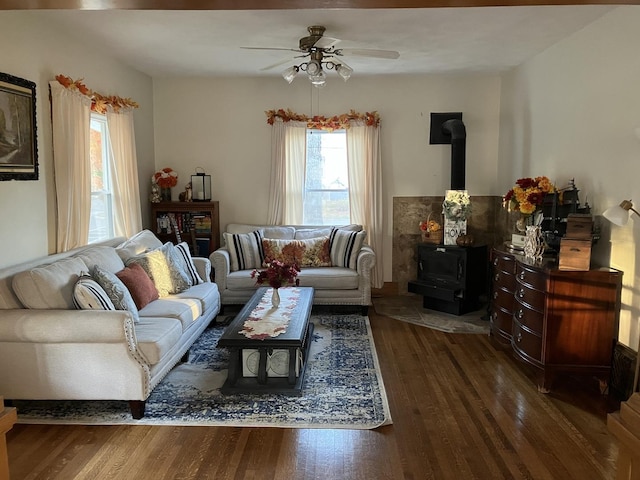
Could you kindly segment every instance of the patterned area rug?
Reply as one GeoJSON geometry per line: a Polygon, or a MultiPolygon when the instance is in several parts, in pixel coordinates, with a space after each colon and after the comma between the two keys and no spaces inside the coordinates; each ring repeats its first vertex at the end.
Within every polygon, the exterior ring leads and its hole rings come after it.
{"type": "Polygon", "coordinates": [[[227,376],[228,350],[216,348],[217,341],[225,329],[221,326],[209,327],[192,347],[189,362],[176,366],[154,390],[148,400],[145,417],[139,420],[132,419],[127,402],[113,401],[15,401],[19,423],[98,424],[123,424],[235,426],[372,429],[392,422],[368,318],[357,315],[314,315],[311,319],[315,326],[303,387],[302,396],[270,395],[222,395],[219,390],[227,376]]]}
{"type": "Polygon", "coordinates": [[[459,316],[427,309],[422,307],[423,296],[415,295],[408,295],[404,296],[390,296],[374,298],[373,303],[376,313],[406,322],[427,327],[449,333],[462,333],[489,334],[489,324],[485,309],[459,316]]]}

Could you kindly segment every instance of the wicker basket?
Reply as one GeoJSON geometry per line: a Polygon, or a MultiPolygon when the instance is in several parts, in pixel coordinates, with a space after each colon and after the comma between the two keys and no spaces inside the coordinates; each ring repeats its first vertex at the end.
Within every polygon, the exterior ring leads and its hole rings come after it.
{"type": "MultiPolygon", "coordinates": [[[[421,231],[422,237],[422,241],[425,243],[438,244],[442,244],[444,231],[442,227],[441,229],[434,232],[425,231],[421,231]]],[[[428,213],[427,222],[431,220],[432,213],[428,213]]]]}

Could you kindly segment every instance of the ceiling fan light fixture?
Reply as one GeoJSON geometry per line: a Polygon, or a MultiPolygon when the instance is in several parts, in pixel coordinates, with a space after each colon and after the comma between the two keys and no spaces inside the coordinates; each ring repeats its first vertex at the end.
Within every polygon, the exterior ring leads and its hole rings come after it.
{"type": "Polygon", "coordinates": [[[346,65],[342,64],[338,64],[336,67],[336,72],[337,72],[339,76],[343,78],[345,82],[350,78],[353,73],[353,69],[350,67],[346,65]]]}
{"type": "Polygon", "coordinates": [[[309,79],[313,85],[317,87],[321,87],[325,85],[326,83],[326,75],[324,71],[320,70],[319,74],[313,75],[309,74],[309,79]]]}
{"type": "Polygon", "coordinates": [[[297,66],[292,66],[283,71],[282,74],[283,78],[290,84],[292,83],[296,76],[299,71],[299,67],[297,66]]]}
{"type": "Polygon", "coordinates": [[[307,63],[306,70],[307,73],[310,77],[313,76],[319,75],[322,71],[322,67],[320,63],[316,60],[312,60],[307,63]]]}

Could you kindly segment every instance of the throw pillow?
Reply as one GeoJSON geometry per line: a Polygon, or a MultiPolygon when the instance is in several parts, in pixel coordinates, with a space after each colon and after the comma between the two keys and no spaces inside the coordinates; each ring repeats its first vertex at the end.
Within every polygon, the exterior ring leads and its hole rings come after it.
{"type": "Polygon", "coordinates": [[[167,297],[168,295],[182,292],[190,287],[191,283],[187,274],[182,271],[179,265],[177,256],[174,252],[174,245],[168,242],[159,248],[147,253],[133,257],[126,262],[127,267],[135,263],[140,265],[151,279],[155,286],[161,298],[167,297]]]}
{"type": "Polygon", "coordinates": [[[265,239],[262,239],[263,254],[264,254],[263,266],[273,261],[279,261],[286,264],[298,264],[298,260],[301,255],[299,251],[302,247],[301,243],[294,240],[265,239]]]}
{"type": "Polygon", "coordinates": [[[200,276],[193,262],[188,245],[185,241],[175,246],[177,253],[182,265],[183,269],[188,275],[191,279],[192,285],[196,285],[201,284],[205,282],[200,276]]]}
{"type": "Polygon", "coordinates": [[[264,256],[262,248],[262,239],[263,235],[261,230],[256,230],[246,234],[231,234],[226,232],[223,234],[226,246],[229,252],[231,267],[231,271],[235,271],[258,268],[262,266],[264,256]]]}
{"type": "Polygon", "coordinates": [[[77,281],[74,287],[73,298],[73,302],[76,308],[84,310],[86,309],[105,310],[115,310],[113,303],[103,288],[88,273],[84,273],[77,281]]]}
{"type": "Polygon", "coordinates": [[[116,275],[103,269],[99,266],[95,266],[92,272],[92,276],[108,295],[116,310],[126,310],[131,312],[135,323],[139,321],[138,310],[132,297],[128,289],[116,275]]]}
{"type": "Polygon", "coordinates": [[[329,236],[304,240],[286,240],[264,239],[262,241],[264,256],[263,266],[274,260],[289,264],[296,264],[300,267],[322,267],[331,266],[329,236]]]}
{"type": "Polygon", "coordinates": [[[159,294],[151,279],[139,264],[133,263],[115,274],[126,286],[130,293],[138,310],[142,309],[151,302],[159,298],[159,294]]]}
{"type": "Polygon", "coordinates": [[[296,241],[301,244],[300,255],[297,259],[297,264],[301,267],[328,267],[332,266],[330,251],[330,245],[329,236],[296,241]]]}
{"type": "Polygon", "coordinates": [[[345,267],[356,269],[357,257],[364,242],[366,235],[366,231],[362,231],[356,232],[333,228],[329,238],[330,244],[330,253],[331,261],[334,266],[345,267]]]}

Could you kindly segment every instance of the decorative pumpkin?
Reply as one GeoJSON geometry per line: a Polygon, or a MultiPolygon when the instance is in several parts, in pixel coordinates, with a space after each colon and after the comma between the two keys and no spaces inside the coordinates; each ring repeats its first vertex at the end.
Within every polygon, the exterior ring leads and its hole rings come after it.
{"type": "Polygon", "coordinates": [[[456,239],[456,244],[461,247],[472,246],[474,243],[474,239],[473,235],[469,234],[462,234],[464,235],[459,235],[456,239]]]}

